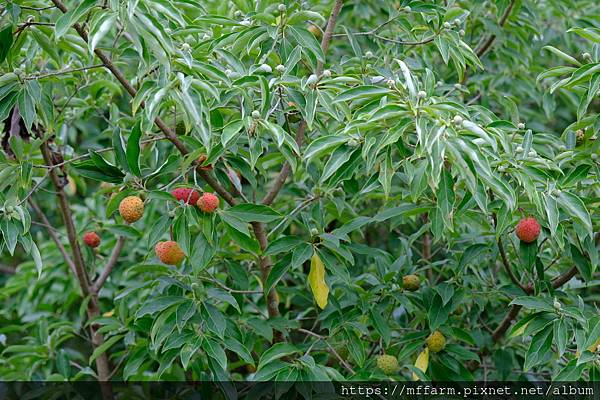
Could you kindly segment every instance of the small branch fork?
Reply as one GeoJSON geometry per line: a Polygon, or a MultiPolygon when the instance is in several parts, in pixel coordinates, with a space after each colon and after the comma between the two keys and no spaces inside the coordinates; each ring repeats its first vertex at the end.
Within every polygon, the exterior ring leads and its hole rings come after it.
{"type": "MultiPolygon", "coordinates": [[[[103,51],[95,48],[94,52],[104,65],[120,83],[131,96],[135,97],[137,91],[103,51]]],[[[212,175],[201,169],[200,165],[196,163],[198,175],[224,199],[231,206],[236,205],[237,201],[212,175]]],[[[336,0],[329,19],[321,45],[322,49],[326,52],[330,43],[334,27],[343,4],[343,0],[336,0]]],[[[161,118],[157,117],[154,121],[156,125],[178,150],[183,155],[188,154],[188,150],[175,133],[161,118]]],[[[267,235],[264,224],[256,222],[251,225],[261,249],[264,251],[268,245],[267,235]]],[[[276,182],[282,182],[269,192],[269,201],[262,203],[269,204],[273,201],[289,174],[290,168],[287,162],[282,169],[276,182]]],[[[276,293],[273,288],[267,296],[267,305],[270,317],[275,317],[279,315],[278,304],[276,293]]],[[[259,257],[259,261],[263,283],[267,278],[271,269],[272,263],[269,257],[259,257]]],[[[73,27],[84,41],[88,42],[88,36],[86,30],[77,22],[73,27]]],[[[302,121],[296,135],[296,142],[300,145],[303,140],[306,122],[302,121]]],[[[52,0],[53,4],[65,14],[68,10],[61,0],[52,0]]],[[[317,75],[321,75],[323,71],[323,63],[319,62],[317,66],[317,75]]],[[[143,103],[139,106],[144,107],[143,103]]]]}
{"type": "MultiPolygon", "coordinates": [[[[494,34],[491,34],[488,38],[479,45],[475,50],[475,54],[479,57],[483,56],[490,48],[496,39],[498,37],[494,34]]],[[[500,27],[504,27],[510,15],[515,4],[516,0],[512,0],[507,7],[505,11],[501,17],[498,23],[500,27]]]]}
{"type": "MultiPolygon", "coordinates": [[[[63,188],[64,186],[59,175],[55,169],[49,169],[49,175],[56,191],[56,194],[61,215],[67,232],[68,239],[71,249],[72,257],[69,256],[58,238],[52,230],[48,229],[49,233],[77,278],[83,297],[88,298],[87,309],[88,318],[92,320],[100,316],[100,311],[98,301],[97,293],[92,290],[86,268],[82,252],[78,242],[76,230],[71,212],[68,198],[63,188]]],[[[112,387],[108,381],[110,374],[110,367],[107,353],[105,352],[96,357],[96,365],[98,378],[101,383],[102,394],[105,400],[112,399],[112,387]]],[[[98,332],[98,327],[94,324],[90,324],[90,330],[93,348],[97,350],[104,342],[104,338],[102,334],[98,332]]],[[[41,146],[42,155],[46,164],[53,165],[53,155],[47,141],[44,141],[41,146]]],[[[42,213],[40,208],[36,206],[34,202],[30,201],[34,209],[42,219],[46,225],[49,225],[47,218],[42,213]]]]}
{"type": "MultiPolygon", "coordinates": [[[[499,342],[511,325],[513,320],[515,319],[522,307],[519,305],[513,305],[505,317],[500,324],[494,331],[492,335],[492,338],[495,343],[499,342]]],[[[556,289],[560,287],[566,283],[576,275],[578,270],[575,265],[568,270],[554,279],[552,282],[552,287],[556,289]]],[[[526,286],[522,287],[526,294],[532,294],[534,291],[534,287],[533,283],[530,283],[526,286]]],[[[594,239],[596,246],[600,245],[600,232],[597,232],[594,239]]]]}
{"type": "MultiPolygon", "coordinates": [[[[333,35],[333,31],[335,27],[338,17],[344,2],[343,0],[336,0],[331,13],[322,39],[321,46],[324,54],[326,54],[333,35]]],[[[270,205],[274,201],[284,184],[291,170],[291,165],[286,161],[276,178],[272,187],[261,202],[266,205],[270,205]]],[[[307,127],[306,121],[303,119],[300,123],[296,135],[295,140],[299,147],[302,145],[307,127]]],[[[322,76],[324,64],[320,60],[317,65],[316,72],[317,77],[322,76]]]]}

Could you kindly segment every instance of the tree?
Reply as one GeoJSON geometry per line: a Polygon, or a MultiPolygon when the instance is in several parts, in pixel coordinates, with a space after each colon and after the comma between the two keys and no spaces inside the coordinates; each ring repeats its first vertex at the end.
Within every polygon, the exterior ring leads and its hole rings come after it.
{"type": "MultiPolygon", "coordinates": [[[[0,380],[154,379],[276,380],[412,379],[419,380],[597,379],[600,324],[595,308],[600,216],[600,153],[598,103],[600,83],[600,6],[595,1],[544,2],[294,1],[286,2],[155,0],[129,2],[105,1],[19,0],[2,5],[0,61],[0,120],[3,128],[0,179],[3,259],[0,380]]],[[[104,395],[110,397],[111,384],[102,385],[104,395]]]]}

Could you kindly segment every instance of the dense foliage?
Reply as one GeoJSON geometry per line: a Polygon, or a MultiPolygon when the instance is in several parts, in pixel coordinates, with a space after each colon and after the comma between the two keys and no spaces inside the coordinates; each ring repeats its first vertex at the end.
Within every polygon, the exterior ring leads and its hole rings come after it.
{"type": "Polygon", "coordinates": [[[597,272],[600,223],[600,4],[593,0],[306,1],[192,0],[11,0],[0,6],[0,118],[1,124],[0,183],[2,271],[0,275],[0,379],[247,380],[411,379],[434,380],[596,379],[600,376],[597,272]],[[203,210],[170,193],[181,186],[218,195],[219,204],[205,197],[203,210]],[[523,217],[533,217],[542,227],[538,238],[533,224],[526,227],[532,244],[518,239],[514,229],[523,217]],[[129,218],[141,209],[130,196],[143,199],[143,217],[129,218]]]}

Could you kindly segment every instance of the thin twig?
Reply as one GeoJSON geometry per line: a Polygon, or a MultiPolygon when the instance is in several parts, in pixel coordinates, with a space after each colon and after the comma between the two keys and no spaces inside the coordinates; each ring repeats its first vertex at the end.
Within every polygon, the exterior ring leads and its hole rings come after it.
{"type": "Polygon", "coordinates": [[[43,74],[36,74],[29,76],[22,78],[28,80],[36,80],[54,76],[64,75],[67,74],[99,68],[103,68],[105,66],[102,64],[95,65],[84,67],[71,69],[61,70],[50,72],[43,74]]]}
{"type": "MultiPolygon", "coordinates": [[[[53,169],[58,168],[68,164],[89,158],[91,154],[82,154],[84,155],[77,156],[68,160],[63,161],[63,162],[52,165],[32,165],[36,168],[53,169]]],[[[141,145],[157,141],[166,140],[168,139],[162,136],[143,140],[140,143],[141,145]]],[[[103,149],[94,150],[95,153],[102,153],[112,151],[115,149],[113,147],[101,148],[103,149]]]]}
{"type": "MultiPolygon", "coordinates": [[[[495,34],[491,34],[481,45],[476,47],[475,54],[479,57],[483,56],[490,48],[496,39],[497,36],[495,34]]],[[[506,23],[515,4],[516,0],[511,0],[511,1],[503,14],[500,19],[498,25],[503,28],[506,23]]]]}
{"type": "Polygon", "coordinates": [[[319,197],[313,196],[312,196],[307,199],[306,199],[296,206],[290,213],[285,215],[285,216],[268,234],[268,236],[270,236],[280,228],[287,221],[291,218],[298,212],[317,199],[319,197]]]}
{"type": "Polygon", "coordinates": [[[47,171],[42,178],[40,180],[28,193],[17,205],[19,206],[25,203],[36,191],[43,183],[49,175],[47,171]]]}
{"type": "Polygon", "coordinates": [[[57,232],[51,225],[49,221],[41,209],[33,199],[29,197],[28,201],[31,206],[35,212],[42,221],[43,222],[43,226],[47,228],[48,233],[53,241],[54,241],[59,251],[65,260],[65,261],[75,276],[76,274],[76,270],[75,265],[72,259],[66,250],[57,234],[57,232]]]}
{"type": "MultiPolygon", "coordinates": [[[[333,32],[340,12],[344,2],[344,0],[336,0],[327,23],[327,25],[322,39],[321,46],[323,53],[326,54],[333,36],[333,32]]],[[[286,161],[276,178],[271,189],[267,193],[265,197],[263,198],[262,203],[269,206],[275,199],[285,182],[291,170],[290,164],[286,161]]],[[[305,120],[303,119],[300,123],[297,130],[295,140],[299,149],[303,142],[307,125],[305,120]]],[[[316,72],[317,78],[322,75],[324,63],[320,60],[317,64],[316,72]]]]}
{"type": "Polygon", "coordinates": [[[98,293],[102,288],[107,279],[115,266],[117,262],[126,240],[125,236],[119,236],[116,244],[106,265],[104,269],[93,285],[91,289],[93,293],[98,293]]]}
{"type": "Polygon", "coordinates": [[[56,6],[36,7],[26,6],[20,5],[19,7],[22,9],[36,11],[42,11],[50,9],[56,8],[56,6]]]}
{"type": "Polygon", "coordinates": [[[219,281],[217,279],[213,278],[200,277],[200,279],[216,284],[216,285],[230,293],[241,294],[262,294],[263,292],[264,291],[246,290],[238,290],[230,288],[225,285],[219,281]]]}
{"type": "MultiPolygon", "coordinates": [[[[522,306],[518,305],[513,305],[504,319],[496,329],[492,335],[493,342],[499,342],[506,332],[518,314],[522,306]]],[[[552,287],[556,289],[560,287],[566,283],[577,274],[577,267],[573,266],[572,268],[560,275],[552,281],[552,287]]],[[[533,284],[531,283],[525,287],[525,292],[529,294],[533,293],[533,284]]],[[[595,243],[596,245],[600,244],[600,231],[595,236],[595,243]]]]}
{"type": "Polygon", "coordinates": [[[504,248],[503,243],[501,238],[498,238],[497,244],[505,270],[510,278],[512,282],[524,291],[527,292],[526,288],[519,280],[514,274],[504,248]]]}
{"type": "Polygon", "coordinates": [[[306,329],[300,328],[298,331],[314,337],[324,342],[331,352],[340,362],[343,367],[349,372],[354,375],[357,373],[352,369],[352,368],[338,353],[327,341],[325,337],[323,336],[306,329]]]}

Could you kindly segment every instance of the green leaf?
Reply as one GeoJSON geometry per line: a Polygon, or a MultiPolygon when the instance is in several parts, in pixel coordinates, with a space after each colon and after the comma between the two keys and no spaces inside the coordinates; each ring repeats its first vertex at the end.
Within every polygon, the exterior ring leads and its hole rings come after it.
{"type": "Polygon", "coordinates": [[[268,206],[264,205],[247,203],[243,203],[230,208],[227,211],[228,214],[234,216],[240,220],[248,223],[253,222],[257,222],[268,223],[281,218],[281,215],[268,206]]]}
{"type": "Polygon", "coordinates": [[[129,167],[127,162],[127,158],[124,149],[123,139],[120,132],[120,128],[116,127],[113,131],[112,138],[112,143],[115,154],[116,161],[121,168],[128,172],[129,172],[129,167]]]}
{"type": "Polygon", "coordinates": [[[552,357],[552,353],[550,350],[552,344],[553,334],[553,328],[551,324],[533,336],[531,343],[526,354],[523,369],[525,372],[530,370],[531,368],[548,360],[552,357]]]}
{"type": "Polygon", "coordinates": [[[215,360],[222,369],[225,370],[227,369],[227,357],[225,352],[219,343],[214,340],[210,339],[205,339],[202,343],[202,348],[204,349],[208,356],[215,360]]]}
{"type": "Polygon", "coordinates": [[[277,253],[288,252],[304,242],[300,237],[296,236],[283,236],[270,242],[265,252],[265,256],[279,254],[277,253]]]}
{"type": "Polygon", "coordinates": [[[75,24],[84,15],[96,4],[96,0],[83,0],[77,7],[73,8],[69,11],[61,16],[56,20],[55,27],[55,38],[57,40],[65,34],[71,26],[75,24]]]}
{"type": "Polygon", "coordinates": [[[586,282],[592,280],[592,274],[593,270],[589,259],[582,254],[578,247],[571,243],[570,248],[571,258],[575,264],[579,272],[586,282]]]}
{"type": "Polygon", "coordinates": [[[0,31],[0,64],[4,61],[8,54],[13,42],[13,35],[12,33],[13,29],[13,25],[9,25],[0,31]]]}
{"type": "Polygon", "coordinates": [[[120,178],[124,176],[123,172],[118,168],[107,161],[101,156],[93,150],[89,151],[90,158],[96,167],[103,173],[109,176],[120,178]]]}
{"type": "Polygon", "coordinates": [[[577,66],[581,66],[581,63],[576,59],[556,48],[552,46],[547,45],[547,46],[542,47],[542,50],[547,50],[551,52],[562,60],[575,65],[577,66]]]}
{"type": "Polygon", "coordinates": [[[102,345],[96,348],[90,357],[88,362],[91,363],[98,357],[105,352],[115,344],[122,338],[126,335],[120,334],[118,334],[105,341],[102,345]]]}
{"type": "Polygon", "coordinates": [[[141,178],[140,164],[139,166],[140,146],[140,139],[142,135],[140,121],[134,125],[127,142],[126,150],[127,164],[131,173],[141,178]]]}
{"type": "Polygon", "coordinates": [[[590,237],[593,236],[593,229],[591,219],[588,211],[586,207],[584,202],[577,196],[571,193],[565,191],[561,191],[557,199],[560,205],[564,208],[567,213],[581,222],[590,237]]]}
{"type": "Polygon", "coordinates": [[[288,254],[274,265],[271,270],[264,285],[265,291],[263,292],[268,293],[272,289],[294,264],[291,261],[291,256],[288,254]]]}
{"type": "Polygon", "coordinates": [[[389,93],[389,89],[385,87],[377,86],[365,85],[346,90],[337,96],[334,101],[336,103],[344,101],[360,99],[370,97],[379,97],[389,93]]]}
{"type": "Polygon", "coordinates": [[[148,314],[154,314],[166,309],[168,307],[176,304],[181,303],[187,299],[177,296],[162,296],[160,297],[152,298],[145,302],[138,310],[136,314],[136,318],[140,318],[148,314]]]}
{"type": "Polygon", "coordinates": [[[31,248],[30,253],[33,257],[37,272],[38,277],[38,281],[40,279],[43,267],[42,257],[36,244],[32,240],[31,244],[31,248]]]}
{"type": "Polygon", "coordinates": [[[386,346],[389,345],[391,338],[391,331],[389,326],[385,319],[383,318],[380,310],[376,308],[372,308],[370,311],[370,316],[373,324],[381,336],[386,346]]]}
{"type": "Polygon", "coordinates": [[[534,297],[518,297],[511,302],[510,305],[520,305],[526,308],[534,310],[553,311],[553,307],[547,300],[534,297]]]}
{"type": "Polygon", "coordinates": [[[288,343],[276,343],[271,347],[267,350],[263,352],[259,360],[258,366],[257,370],[259,371],[267,365],[273,361],[289,355],[297,353],[300,350],[295,346],[288,343]]]}
{"type": "Polygon", "coordinates": [[[537,256],[538,246],[536,242],[528,243],[521,241],[519,243],[519,254],[522,264],[528,271],[532,271],[532,269],[535,264],[537,256]]]}

